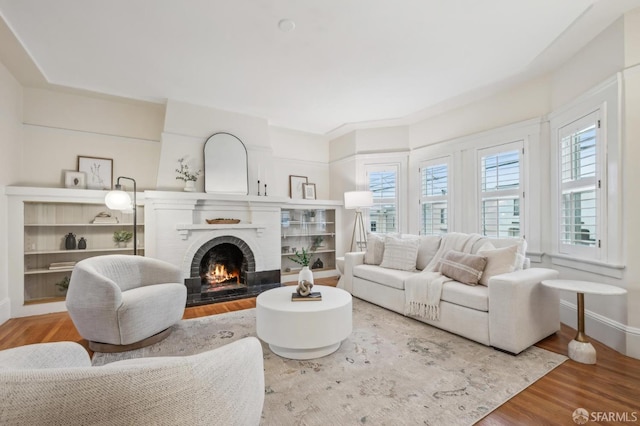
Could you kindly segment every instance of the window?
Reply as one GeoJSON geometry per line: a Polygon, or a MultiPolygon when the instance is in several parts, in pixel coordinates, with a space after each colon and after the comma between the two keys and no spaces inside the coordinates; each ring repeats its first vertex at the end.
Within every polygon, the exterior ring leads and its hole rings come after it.
{"type": "Polygon", "coordinates": [[[420,170],[421,193],[420,200],[421,234],[426,235],[437,235],[447,233],[449,225],[448,222],[449,176],[449,168],[448,163],[440,161],[436,161],[424,166],[420,170]]]}
{"type": "Polygon", "coordinates": [[[513,143],[480,151],[480,171],[481,175],[480,202],[480,234],[495,238],[521,237],[522,222],[520,214],[522,201],[521,197],[522,147],[522,142],[513,143]]]}
{"type": "Polygon", "coordinates": [[[560,184],[559,217],[559,246],[561,252],[569,253],[582,250],[571,247],[597,248],[599,243],[599,191],[600,185],[598,169],[598,144],[599,124],[598,113],[594,112],[559,129],[558,139],[560,184]]]}
{"type": "Polygon", "coordinates": [[[397,186],[398,172],[397,167],[387,167],[379,166],[370,168],[367,173],[368,177],[369,189],[373,194],[373,199],[374,205],[369,209],[370,229],[372,232],[385,233],[398,231],[397,215],[398,197],[398,190],[397,186]]]}

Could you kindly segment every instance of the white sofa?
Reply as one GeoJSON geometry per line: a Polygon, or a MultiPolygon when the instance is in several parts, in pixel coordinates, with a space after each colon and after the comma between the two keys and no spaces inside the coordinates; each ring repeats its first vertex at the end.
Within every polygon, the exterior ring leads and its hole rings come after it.
{"type": "MultiPolygon", "coordinates": [[[[544,268],[530,268],[527,258],[522,269],[489,277],[487,285],[468,285],[455,281],[446,282],[442,287],[439,309],[439,320],[434,320],[412,315],[416,319],[442,329],[513,354],[517,354],[560,329],[559,308],[559,297],[557,293],[541,285],[541,280],[557,278],[558,271],[544,268]]],[[[344,274],[339,285],[354,296],[404,315],[406,311],[405,286],[412,280],[420,280],[423,268],[431,262],[440,247],[441,238],[436,236],[413,236],[403,235],[402,238],[420,238],[415,270],[401,270],[386,268],[377,264],[365,264],[365,252],[353,252],[345,254],[344,274]]],[[[474,243],[468,253],[476,253],[487,241],[500,248],[523,243],[518,239],[494,239],[482,238],[474,243]]]]}
{"type": "Polygon", "coordinates": [[[264,383],[263,354],[260,342],[254,337],[248,337],[215,349],[192,356],[141,358],[115,362],[99,367],[92,367],[87,351],[79,344],[71,342],[33,344],[0,351],[0,425],[84,425],[235,425],[242,426],[259,424],[264,401],[264,383]]]}

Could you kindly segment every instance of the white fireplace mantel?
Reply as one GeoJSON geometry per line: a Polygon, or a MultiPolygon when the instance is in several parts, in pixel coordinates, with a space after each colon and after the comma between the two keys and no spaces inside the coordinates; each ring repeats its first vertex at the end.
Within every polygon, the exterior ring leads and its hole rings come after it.
{"type": "Polygon", "coordinates": [[[267,227],[266,225],[262,225],[249,223],[241,223],[237,224],[177,224],[176,229],[183,240],[188,239],[190,234],[195,231],[227,230],[240,229],[253,229],[256,231],[257,237],[261,237],[264,231],[267,227]]]}

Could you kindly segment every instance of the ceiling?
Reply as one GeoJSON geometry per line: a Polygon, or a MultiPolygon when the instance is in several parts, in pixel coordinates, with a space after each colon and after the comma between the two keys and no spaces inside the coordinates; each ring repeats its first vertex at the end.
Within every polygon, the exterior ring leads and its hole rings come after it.
{"type": "Polygon", "coordinates": [[[467,94],[545,72],[565,61],[627,10],[640,6],[640,0],[392,0],[108,0],[0,0],[0,15],[49,84],[141,100],[164,102],[169,99],[265,118],[273,125],[326,135],[356,123],[368,123],[413,116],[452,99],[464,99],[467,94]],[[277,24],[284,18],[295,22],[295,30],[282,31],[277,24]]]}

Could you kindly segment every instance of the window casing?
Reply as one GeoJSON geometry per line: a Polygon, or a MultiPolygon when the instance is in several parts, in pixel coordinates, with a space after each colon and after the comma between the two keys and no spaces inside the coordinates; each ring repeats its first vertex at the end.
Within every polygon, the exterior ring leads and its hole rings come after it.
{"type": "Polygon", "coordinates": [[[479,150],[480,190],[480,234],[494,238],[524,237],[523,232],[523,219],[521,215],[522,206],[524,201],[522,188],[523,176],[523,142],[519,141],[495,147],[479,150]]]}
{"type": "Polygon", "coordinates": [[[420,169],[420,233],[423,235],[439,235],[447,233],[449,229],[449,214],[450,180],[449,176],[450,172],[450,168],[448,159],[441,159],[424,163],[420,169]]]}
{"type": "Polygon", "coordinates": [[[573,254],[588,257],[599,258],[601,245],[600,235],[603,228],[604,216],[601,196],[603,160],[599,111],[595,111],[558,129],[557,149],[558,163],[558,196],[558,252],[565,254],[573,254]]]}

